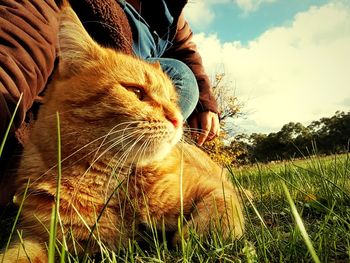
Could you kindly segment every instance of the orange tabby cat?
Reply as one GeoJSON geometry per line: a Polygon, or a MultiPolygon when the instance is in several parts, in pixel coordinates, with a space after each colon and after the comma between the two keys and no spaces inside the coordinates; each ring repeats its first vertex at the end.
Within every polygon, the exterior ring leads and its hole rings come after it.
{"type": "Polygon", "coordinates": [[[5,262],[13,262],[18,258],[24,262],[47,262],[48,231],[50,224],[52,209],[56,201],[58,144],[56,112],[59,112],[60,122],[62,165],[59,215],[58,240],[64,240],[69,250],[81,253],[87,249],[92,254],[98,252],[100,242],[111,250],[128,243],[128,239],[138,239],[138,226],[151,226],[175,232],[173,242],[179,242],[178,219],[183,210],[184,220],[183,236],[188,236],[188,228],[192,227],[201,235],[207,235],[212,227],[220,228],[224,236],[237,238],[242,236],[244,220],[237,194],[231,183],[226,180],[222,169],[197,148],[181,141],[183,118],[176,103],[177,99],[175,90],[171,82],[158,65],[151,65],[132,57],[99,46],[89,37],[71,8],[65,7],[62,12],[60,26],[60,60],[59,67],[48,89],[23,157],[18,175],[15,202],[20,205],[24,192],[28,187],[21,214],[22,219],[18,229],[22,233],[23,245],[14,241],[5,255],[5,262]]]}

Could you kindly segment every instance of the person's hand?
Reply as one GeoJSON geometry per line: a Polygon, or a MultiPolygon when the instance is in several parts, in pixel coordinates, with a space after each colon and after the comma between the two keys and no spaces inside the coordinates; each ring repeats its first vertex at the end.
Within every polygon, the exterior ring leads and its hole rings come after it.
{"type": "Polygon", "coordinates": [[[213,139],[217,136],[219,135],[220,129],[218,114],[210,111],[206,111],[204,112],[195,113],[189,118],[188,123],[192,132],[192,134],[198,134],[198,139],[197,144],[202,145],[205,141],[209,141],[213,139]]]}

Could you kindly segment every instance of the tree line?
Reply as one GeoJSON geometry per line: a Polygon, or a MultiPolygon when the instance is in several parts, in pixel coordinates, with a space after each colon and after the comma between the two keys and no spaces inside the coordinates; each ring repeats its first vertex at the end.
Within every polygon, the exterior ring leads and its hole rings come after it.
{"type": "Polygon", "coordinates": [[[307,126],[300,123],[290,122],[282,127],[280,131],[273,133],[266,134],[258,133],[254,133],[249,136],[243,135],[238,136],[231,143],[230,148],[235,147],[241,148],[242,154],[236,159],[246,162],[258,161],[265,162],[308,156],[315,153],[320,154],[326,154],[343,153],[349,151],[350,131],[350,112],[337,111],[333,117],[325,117],[313,122],[307,126]]]}
{"type": "Polygon", "coordinates": [[[233,139],[229,137],[232,129],[228,122],[245,115],[240,110],[245,106],[238,101],[237,97],[233,94],[231,85],[225,81],[225,73],[215,75],[213,82],[213,90],[219,107],[222,130],[221,135],[212,141],[204,144],[204,149],[214,160],[226,165],[241,163],[265,162],[295,158],[299,158],[317,153],[318,154],[326,154],[343,153],[349,151],[350,131],[350,112],[337,111],[332,117],[325,117],[312,122],[306,126],[298,122],[290,122],[284,125],[280,131],[268,134],[258,133],[254,133],[250,135],[244,134],[238,134],[233,139]]]}
{"type": "Polygon", "coordinates": [[[350,112],[345,112],[337,111],[334,116],[322,118],[306,126],[298,122],[290,122],[284,125],[280,131],[268,134],[258,133],[254,133],[250,135],[242,134],[236,135],[233,139],[229,140],[229,132],[224,129],[220,136],[209,142],[205,143],[203,149],[216,161],[224,165],[229,165],[244,164],[258,162],[267,162],[306,157],[315,154],[322,154],[326,155],[338,153],[344,153],[349,152],[350,136],[350,112]]]}

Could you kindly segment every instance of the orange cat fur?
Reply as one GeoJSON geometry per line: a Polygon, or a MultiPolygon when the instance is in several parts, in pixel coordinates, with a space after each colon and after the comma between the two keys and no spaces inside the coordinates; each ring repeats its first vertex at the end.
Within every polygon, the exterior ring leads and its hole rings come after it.
{"type": "Polygon", "coordinates": [[[174,242],[179,242],[178,223],[183,199],[184,231],[185,238],[191,225],[199,235],[207,235],[211,226],[221,228],[224,236],[240,237],[244,229],[244,221],[239,200],[235,189],[225,177],[223,170],[198,148],[180,141],[182,134],[182,117],[176,103],[176,92],[171,82],[156,63],[152,65],[98,45],[89,37],[73,11],[68,7],[62,10],[60,26],[60,60],[59,67],[45,95],[45,99],[25,150],[18,175],[15,202],[20,205],[27,184],[28,188],[21,214],[22,219],[18,228],[23,236],[25,252],[19,242],[13,242],[5,257],[5,262],[13,262],[18,258],[26,263],[28,256],[32,262],[46,262],[48,235],[52,210],[55,202],[57,185],[57,160],[58,144],[56,112],[59,112],[62,156],[62,170],[59,215],[60,222],[57,237],[61,241],[64,235],[69,250],[73,250],[73,238],[79,254],[86,248],[93,254],[99,251],[99,241],[113,251],[120,243],[126,245],[129,237],[137,240],[137,228],[140,224],[149,227],[152,223],[160,230],[164,224],[166,230],[175,232],[174,242]],[[90,237],[90,230],[94,229],[94,235],[90,237]]]}

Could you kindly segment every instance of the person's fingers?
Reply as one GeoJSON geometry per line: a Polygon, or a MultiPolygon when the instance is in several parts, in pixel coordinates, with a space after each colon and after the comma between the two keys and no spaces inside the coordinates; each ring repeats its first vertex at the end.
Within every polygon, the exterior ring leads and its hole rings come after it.
{"type": "Polygon", "coordinates": [[[207,111],[208,112],[204,112],[198,113],[198,114],[191,117],[188,121],[188,125],[190,126],[192,135],[197,141],[198,145],[202,145],[205,141],[209,141],[213,139],[217,136],[219,135],[220,129],[219,119],[217,114],[213,112],[207,111]]]}
{"type": "Polygon", "coordinates": [[[200,118],[201,128],[201,132],[199,136],[198,143],[201,146],[207,139],[209,133],[211,129],[212,122],[212,118],[210,116],[209,112],[204,112],[206,113],[201,114],[201,120],[200,118]]]}
{"type": "Polygon", "coordinates": [[[211,128],[209,134],[207,138],[207,141],[209,141],[213,139],[217,136],[218,136],[220,131],[220,127],[217,115],[215,113],[211,113],[211,120],[212,118],[211,124],[211,128]]]}

